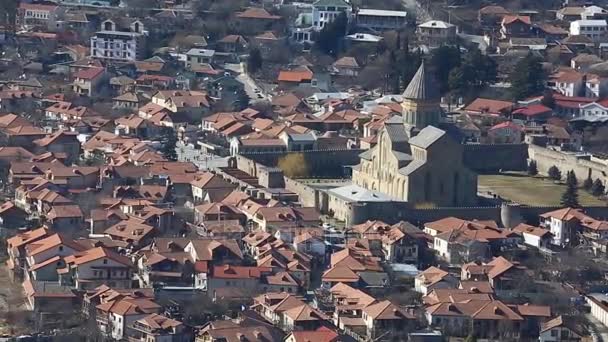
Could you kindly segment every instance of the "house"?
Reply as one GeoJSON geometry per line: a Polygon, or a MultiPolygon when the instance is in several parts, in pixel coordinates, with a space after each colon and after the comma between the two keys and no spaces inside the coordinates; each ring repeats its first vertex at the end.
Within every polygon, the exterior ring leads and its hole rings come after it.
{"type": "Polygon", "coordinates": [[[512,110],[514,106],[514,103],[507,101],[495,100],[491,99],[477,98],[463,109],[465,113],[472,117],[484,117],[497,118],[506,114],[512,110]]]}
{"type": "Polygon", "coordinates": [[[282,18],[276,15],[271,14],[263,8],[251,7],[246,9],[242,12],[236,13],[236,19],[239,26],[245,28],[251,32],[258,32],[266,30],[271,29],[274,24],[282,18]]]}
{"type": "Polygon", "coordinates": [[[312,26],[314,31],[320,31],[330,22],[337,18],[341,13],[345,13],[348,19],[352,11],[352,6],[347,2],[343,0],[318,0],[312,3],[312,26]]]}
{"type": "Polygon", "coordinates": [[[481,8],[478,12],[478,20],[483,26],[487,26],[491,27],[499,25],[502,21],[503,17],[511,14],[511,12],[501,6],[495,5],[486,6],[481,8]]]}
{"type": "Polygon", "coordinates": [[[285,334],[282,330],[269,323],[261,316],[255,312],[247,310],[242,312],[237,319],[212,321],[204,325],[198,332],[195,342],[229,342],[254,341],[258,340],[265,341],[283,341],[285,334]]]}
{"type": "Polygon", "coordinates": [[[325,241],[322,236],[318,236],[309,232],[305,232],[302,234],[296,235],[293,239],[293,246],[296,251],[319,257],[324,258],[326,254],[326,248],[325,241]]]}
{"type": "Polygon", "coordinates": [[[35,140],[34,143],[35,153],[40,154],[47,153],[62,154],[66,156],[65,163],[71,164],[77,161],[80,157],[81,145],[77,137],[79,133],[62,130],[59,130],[54,133],[46,136],[43,138],[35,140]]]}
{"type": "Polygon", "coordinates": [[[245,137],[232,137],[230,141],[230,151],[232,156],[237,156],[235,155],[241,154],[261,152],[277,152],[286,151],[287,147],[282,139],[273,138],[248,139],[245,137]]]}
{"type": "Polygon", "coordinates": [[[461,281],[471,280],[476,281],[488,281],[493,288],[499,290],[509,290],[517,287],[521,278],[525,276],[527,271],[526,267],[514,261],[510,261],[502,257],[496,257],[488,263],[480,263],[472,262],[463,265],[461,269],[461,281]]]}
{"type": "Polygon", "coordinates": [[[604,19],[593,19],[589,20],[577,20],[570,23],[570,35],[576,36],[580,35],[585,36],[589,38],[594,42],[598,42],[604,38],[608,29],[608,22],[604,19]]]}
{"type": "Polygon", "coordinates": [[[64,8],[55,4],[35,3],[20,3],[17,12],[17,23],[21,26],[31,28],[35,27],[53,31],[57,29],[59,25],[58,21],[60,21],[65,12],[64,8]]]}
{"type": "Polygon", "coordinates": [[[316,208],[312,207],[260,207],[251,218],[253,227],[266,231],[271,232],[278,230],[287,228],[319,226],[321,222],[320,218],[320,214],[316,208]]]}
{"type": "Polygon", "coordinates": [[[120,222],[106,229],[104,233],[108,235],[113,239],[125,242],[133,246],[138,247],[144,246],[148,242],[151,240],[156,231],[154,227],[147,224],[140,223],[140,221],[135,218],[130,218],[120,222]]]}
{"type": "Polygon", "coordinates": [[[91,57],[104,60],[125,62],[134,61],[142,58],[145,46],[145,38],[146,34],[144,25],[140,20],[128,18],[122,18],[122,20],[117,20],[107,19],[101,23],[101,31],[96,32],[90,39],[90,43],[91,57]]]}
{"type": "Polygon", "coordinates": [[[514,37],[525,37],[530,36],[532,29],[532,24],[530,16],[509,15],[505,15],[502,19],[500,32],[503,39],[514,37]]]}
{"type": "Polygon", "coordinates": [[[296,87],[305,84],[312,85],[314,74],[309,68],[304,66],[302,66],[289,70],[280,70],[277,80],[280,88],[284,89],[288,89],[292,87],[296,87]]]}
{"type": "Polygon", "coordinates": [[[523,127],[511,121],[505,121],[505,122],[492,126],[487,132],[488,143],[495,144],[518,144],[522,142],[523,138],[523,127]]]}
{"type": "Polygon", "coordinates": [[[439,20],[431,20],[418,25],[417,30],[418,36],[421,41],[425,44],[429,45],[429,47],[438,47],[445,44],[449,44],[453,43],[456,37],[457,29],[455,25],[439,20]]]}
{"type": "Polygon", "coordinates": [[[355,18],[356,24],[357,27],[365,29],[371,29],[375,31],[394,30],[398,30],[406,25],[407,12],[403,11],[368,9],[361,8],[357,10],[355,18]]]}
{"type": "Polygon", "coordinates": [[[585,8],[583,7],[578,7],[568,6],[562,8],[556,12],[556,19],[565,21],[570,22],[582,19],[582,14],[585,10],[585,8]]]}
{"type": "Polygon", "coordinates": [[[359,74],[360,67],[355,58],[353,57],[342,57],[332,64],[333,70],[334,73],[339,76],[355,77],[359,74]]]}
{"type": "Polygon", "coordinates": [[[425,296],[427,295],[435,289],[444,288],[451,288],[455,287],[456,283],[456,279],[447,272],[436,267],[430,267],[416,276],[415,279],[415,291],[420,293],[425,296]]]}
{"type": "Polygon", "coordinates": [[[21,233],[7,239],[7,252],[8,256],[7,265],[11,271],[9,274],[12,280],[22,280],[26,264],[26,248],[29,244],[48,237],[50,234],[47,227],[43,227],[21,233]]]}
{"type": "Polygon", "coordinates": [[[61,315],[62,313],[67,315],[74,312],[78,307],[78,297],[70,287],[64,286],[56,282],[50,282],[38,281],[30,279],[26,279],[22,284],[25,297],[25,305],[27,309],[39,314],[46,314],[61,315]]]}
{"type": "Polygon", "coordinates": [[[90,68],[88,69],[84,69],[75,73],[73,76],[74,80],[73,85],[73,91],[78,94],[88,96],[90,97],[99,95],[97,94],[102,83],[104,79],[105,68],[90,68]]]}
{"type": "Polygon", "coordinates": [[[584,75],[576,70],[565,68],[560,68],[559,70],[550,75],[547,80],[547,87],[562,95],[569,97],[575,97],[579,96],[585,87],[584,82],[584,75]]]}
{"type": "Polygon", "coordinates": [[[65,262],[65,269],[58,269],[60,283],[82,290],[92,289],[104,284],[112,287],[121,288],[131,288],[132,270],[133,265],[128,258],[104,247],[98,247],[73,254],[64,258],[65,262]]]}
{"type": "Polygon", "coordinates": [[[309,341],[324,342],[336,342],[340,341],[340,335],[332,329],[325,327],[321,327],[313,331],[293,331],[285,337],[284,342],[305,342],[309,341]]]}
{"type": "Polygon", "coordinates": [[[270,275],[272,273],[272,269],[267,267],[243,266],[219,265],[213,267],[211,270],[211,274],[207,281],[207,290],[211,293],[216,290],[224,288],[237,288],[246,289],[249,293],[251,295],[259,291],[264,276],[270,275]]]}
{"type": "Polygon", "coordinates": [[[192,197],[195,203],[208,202],[216,202],[222,199],[234,190],[236,186],[219,175],[210,172],[206,172],[197,176],[194,180],[190,182],[192,189],[192,197]]]}
{"type": "Polygon", "coordinates": [[[553,111],[552,109],[541,104],[533,104],[518,108],[511,113],[511,117],[513,120],[513,122],[522,123],[534,122],[538,123],[542,123],[547,121],[551,116],[552,118],[553,111]]]}
{"type": "Polygon", "coordinates": [[[25,211],[17,206],[11,201],[7,201],[0,205],[0,226],[4,228],[18,228],[25,224],[27,215],[25,211]]]}
{"type": "Polygon", "coordinates": [[[77,205],[59,205],[57,206],[52,206],[46,215],[48,222],[47,224],[56,231],[71,232],[77,232],[82,230],[84,226],[84,216],[79,206],[77,205]]]}
{"type": "Polygon", "coordinates": [[[525,224],[522,223],[513,228],[513,231],[522,235],[524,243],[531,246],[538,248],[547,248],[551,241],[552,237],[550,231],[546,229],[525,224]]]}
{"type": "Polygon", "coordinates": [[[540,215],[541,222],[541,226],[549,229],[552,236],[551,245],[564,246],[576,241],[576,236],[580,228],[580,223],[588,217],[583,212],[578,209],[570,208],[564,208],[545,213],[540,215]]]}
{"type": "Polygon", "coordinates": [[[218,50],[223,52],[236,53],[241,53],[247,49],[248,44],[244,37],[240,35],[228,35],[223,38],[217,41],[216,44],[218,50]]]}
{"type": "Polygon", "coordinates": [[[99,328],[102,333],[118,340],[123,339],[127,334],[127,330],[137,321],[153,313],[160,314],[162,307],[149,298],[129,295],[126,296],[120,295],[114,297],[114,300],[108,300],[96,306],[96,320],[99,328]]]}
{"type": "Polygon", "coordinates": [[[592,65],[597,64],[603,62],[601,58],[593,54],[584,53],[580,53],[571,59],[571,68],[578,71],[583,72],[587,72],[592,65]]]}
{"type": "Polygon", "coordinates": [[[541,342],[579,341],[580,341],[585,337],[589,335],[585,327],[574,317],[560,315],[546,322],[541,325],[539,340],[541,342]]]}
{"type": "Polygon", "coordinates": [[[366,331],[365,338],[373,340],[380,337],[385,338],[404,340],[406,335],[415,327],[415,319],[413,314],[387,300],[384,300],[367,306],[362,309],[362,317],[365,324],[366,331]]]}
{"type": "Polygon", "coordinates": [[[153,313],[134,322],[131,326],[127,328],[127,334],[129,341],[136,342],[161,342],[165,341],[178,342],[187,342],[191,341],[191,335],[188,328],[183,323],[160,314],[153,313]]]}
{"type": "Polygon", "coordinates": [[[205,49],[197,48],[193,48],[186,52],[186,62],[185,66],[189,69],[196,69],[201,67],[201,66],[210,64],[213,62],[213,58],[215,54],[214,50],[205,49]]]}

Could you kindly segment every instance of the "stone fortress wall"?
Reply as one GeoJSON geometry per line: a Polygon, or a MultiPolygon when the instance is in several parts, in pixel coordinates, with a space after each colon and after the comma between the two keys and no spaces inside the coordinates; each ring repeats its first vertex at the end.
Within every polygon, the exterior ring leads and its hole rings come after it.
{"type": "MultiPolygon", "coordinates": [[[[382,219],[391,223],[405,220],[417,225],[451,216],[466,219],[493,220],[511,228],[521,222],[537,224],[539,215],[560,208],[556,206],[528,206],[509,204],[498,206],[464,207],[414,208],[403,202],[356,203],[350,207],[352,225],[368,220],[382,219]]],[[[564,173],[569,170],[574,170],[582,182],[590,171],[593,178],[600,176],[605,183],[608,166],[600,162],[583,159],[539,146],[521,144],[503,145],[466,145],[465,150],[470,167],[477,170],[489,172],[493,170],[526,170],[527,160],[536,160],[540,174],[546,174],[550,166],[555,165],[564,173]]],[[[269,177],[275,180],[279,179],[276,166],[280,157],[288,153],[255,153],[236,156],[237,168],[264,181],[269,177]]],[[[353,165],[357,163],[360,150],[339,150],[335,151],[315,151],[303,152],[308,160],[317,160],[310,169],[314,177],[318,168],[327,167],[341,168],[345,165],[353,165]]],[[[326,215],[328,206],[328,194],[322,189],[316,188],[294,179],[283,176],[283,182],[286,189],[299,195],[301,205],[315,207],[326,215]]],[[[608,207],[586,207],[585,211],[592,216],[608,220],[608,207]]]]}

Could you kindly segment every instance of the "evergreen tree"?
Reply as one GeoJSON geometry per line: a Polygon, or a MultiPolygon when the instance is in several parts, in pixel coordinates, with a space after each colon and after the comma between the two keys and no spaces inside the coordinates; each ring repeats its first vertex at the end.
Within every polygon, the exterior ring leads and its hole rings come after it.
{"type": "Polygon", "coordinates": [[[517,63],[513,71],[510,76],[511,88],[511,94],[515,100],[520,100],[539,93],[543,91],[544,87],[545,74],[541,64],[542,60],[529,53],[527,56],[517,63]]]}
{"type": "Polygon", "coordinates": [[[263,59],[260,50],[257,48],[253,48],[250,52],[247,61],[247,71],[250,73],[254,74],[259,71],[262,67],[263,63],[263,59]]]}
{"type": "Polygon", "coordinates": [[[549,90],[548,90],[544,92],[543,97],[541,101],[541,104],[545,106],[553,109],[555,106],[555,99],[553,95],[553,92],[549,90]]]}
{"type": "Polygon", "coordinates": [[[565,207],[572,207],[574,208],[579,207],[577,183],[576,178],[574,171],[568,171],[566,179],[566,189],[561,198],[560,204],[565,207]]]}
{"type": "Polygon", "coordinates": [[[332,56],[337,56],[341,49],[342,38],[346,35],[348,27],[348,18],[345,12],[342,12],[332,21],[324,26],[317,36],[315,42],[317,47],[323,52],[332,56]]]}
{"type": "Polygon", "coordinates": [[[529,164],[528,165],[528,170],[527,168],[528,175],[533,176],[537,175],[538,173],[538,171],[537,164],[535,160],[531,160],[529,164]]]}
{"type": "Polygon", "coordinates": [[[583,188],[587,191],[591,191],[592,187],[594,183],[594,182],[589,175],[585,180],[583,184],[583,188]]]}
{"type": "Polygon", "coordinates": [[[443,46],[433,51],[430,59],[430,63],[434,71],[434,76],[439,84],[439,88],[442,93],[449,90],[449,84],[448,84],[450,72],[455,68],[461,66],[461,55],[459,47],[447,46],[443,46]]]}
{"type": "Polygon", "coordinates": [[[177,156],[176,148],[177,140],[177,136],[175,130],[167,126],[162,132],[163,142],[162,152],[165,158],[170,161],[177,161],[178,157],[177,156]]]}
{"type": "Polygon", "coordinates": [[[598,177],[593,183],[591,187],[591,194],[595,196],[602,196],[605,192],[605,187],[601,180],[598,177]]]}
{"type": "Polygon", "coordinates": [[[559,169],[554,165],[548,169],[548,177],[554,180],[561,180],[561,173],[559,169]]]}

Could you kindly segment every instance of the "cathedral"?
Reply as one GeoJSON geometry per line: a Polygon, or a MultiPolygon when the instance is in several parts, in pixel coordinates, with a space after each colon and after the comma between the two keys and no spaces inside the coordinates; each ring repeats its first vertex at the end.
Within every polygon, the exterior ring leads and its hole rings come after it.
{"type": "Polygon", "coordinates": [[[477,194],[477,175],[464,166],[462,145],[441,129],[441,117],[440,96],[432,77],[423,63],[404,92],[402,106],[402,117],[394,117],[386,122],[378,137],[377,145],[360,155],[360,164],[353,168],[353,183],[369,190],[375,190],[386,194],[396,199],[418,204],[441,207],[476,205],[477,194]]]}

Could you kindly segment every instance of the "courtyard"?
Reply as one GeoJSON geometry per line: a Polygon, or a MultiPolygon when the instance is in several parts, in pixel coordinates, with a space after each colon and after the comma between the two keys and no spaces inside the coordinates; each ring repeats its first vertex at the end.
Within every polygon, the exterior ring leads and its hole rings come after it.
{"type": "MultiPolygon", "coordinates": [[[[566,187],[565,184],[559,184],[549,179],[538,177],[531,177],[522,173],[504,173],[496,175],[478,175],[478,192],[482,195],[487,196],[489,192],[497,195],[504,199],[508,199],[516,203],[534,206],[556,206],[560,205],[560,199],[566,187]]],[[[579,201],[582,206],[605,206],[606,202],[591,195],[583,189],[578,189],[579,201]]]]}

